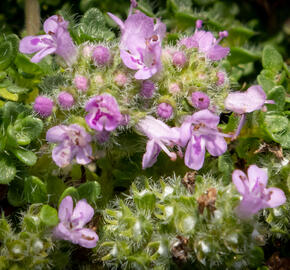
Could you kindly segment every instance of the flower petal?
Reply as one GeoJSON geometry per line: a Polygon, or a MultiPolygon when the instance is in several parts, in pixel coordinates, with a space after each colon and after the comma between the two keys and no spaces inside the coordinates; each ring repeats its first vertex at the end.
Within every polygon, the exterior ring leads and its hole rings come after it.
{"type": "Polygon", "coordinates": [[[63,143],[59,145],[54,147],[54,148],[52,151],[52,157],[57,166],[58,166],[61,168],[63,168],[69,165],[73,158],[71,148],[70,146],[67,146],[63,143]]]}
{"type": "Polygon", "coordinates": [[[60,223],[54,228],[53,232],[53,236],[60,239],[66,240],[70,240],[71,238],[71,231],[69,231],[67,227],[61,222],[62,223],[60,223]]]}
{"type": "Polygon", "coordinates": [[[43,59],[41,58],[43,58],[48,55],[53,53],[57,50],[56,49],[55,47],[47,47],[49,48],[44,48],[37,53],[31,58],[31,62],[36,63],[37,63],[43,59]]]}
{"type": "Polygon", "coordinates": [[[19,50],[21,53],[30,54],[34,53],[48,47],[49,46],[47,43],[43,42],[43,39],[46,40],[53,42],[53,40],[51,36],[49,35],[40,35],[38,36],[29,36],[25,37],[20,41],[19,46],[19,50]]]}
{"type": "Polygon", "coordinates": [[[75,228],[81,228],[91,220],[94,214],[94,209],[89,205],[85,199],[81,199],[83,200],[78,201],[75,208],[74,207],[73,213],[71,217],[71,221],[73,222],[77,222],[77,226],[76,224],[75,228]]]}
{"type": "Polygon", "coordinates": [[[59,206],[58,215],[59,218],[61,222],[68,222],[73,212],[73,200],[71,196],[66,196],[61,202],[59,206]]]}
{"type": "Polygon", "coordinates": [[[274,208],[279,206],[285,203],[286,202],[286,198],[285,193],[281,189],[273,187],[267,189],[265,190],[271,194],[270,196],[271,196],[269,201],[267,201],[267,207],[274,208]]]}
{"type": "Polygon", "coordinates": [[[213,61],[217,61],[220,60],[225,57],[229,54],[230,50],[228,47],[223,47],[219,45],[216,45],[211,48],[210,48],[206,54],[207,57],[213,61]]]}
{"type": "Polygon", "coordinates": [[[123,62],[127,67],[131,69],[136,70],[140,68],[140,64],[137,63],[137,61],[134,56],[124,50],[120,50],[120,56],[123,62]]]}
{"type": "Polygon", "coordinates": [[[248,185],[248,179],[246,175],[243,171],[239,170],[234,170],[233,174],[232,175],[232,180],[236,187],[239,193],[242,195],[246,194],[249,190],[248,185]]]}
{"type": "Polygon", "coordinates": [[[204,109],[206,110],[201,110],[197,112],[192,115],[191,121],[196,124],[201,123],[207,124],[205,125],[208,127],[213,129],[217,129],[216,128],[218,124],[220,119],[219,116],[216,115],[209,111],[210,110],[204,109]]]}
{"type": "Polygon", "coordinates": [[[87,248],[94,248],[96,245],[96,243],[98,240],[99,239],[98,236],[95,231],[91,230],[91,229],[84,228],[80,230],[78,230],[77,235],[78,233],[77,239],[78,237],[77,243],[81,246],[87,248]]]}
{"type": "Polygon", "coordinates": [[[111,19],[115,21],[117,23],[121,30],[122,32],[125,28],[125,26],[123,21],[113,14],[109,12],[107,13],[111,18],[111,19]]]}
{"type": "Polygon", "coordinates": [[[161,148],[156,144],[154,140],[149,140],[147,143],[146,147],[146,151],[143,156],[142,163],[142,168],[145,169],[149,167],[153,166],[153,165],[157,160],[157,158],[161,150],[161,148]]]}
{"type": "Polygon", "coordinates": [[[192,136],[192,137],[187,146],[187,148],[185,154],[184,161],[186,166],[192,169],[197,170],[201,169],[203,165],[204,161],[205,153],[205,142],[203,138],[201,137],[196,136],[192,136]]]}
{"type": "Polygon", "coordinates": [[[79,146],[79,148],[76,155],[76,162],[79,164],[85,165],[90,163],[92,160],[88,157],[92,155],[92,147],[89,145],[88,145],[84,148],[80,148],[79,146]]]}
{"type": "Polygon", "coordinates": [[[267,186],[268,177],[267,170],[267,169],[257,167],[256,165],[251,165],[248,169],[248,171],[247,172],[250,185],[250,190],[255,185],[256,181],[257,181],[265,187],[267,186]]]}
{"type": "Polygon", "coordinates": [[[202,136],[205,138],[206,142],[206,148],[209,153],[213,156],[219,156],[226,152],[227,148],[227,144],[224,138],[224,137],[216,135],[209,135],[205,136],[202,136]]]}
{"type": "Polygon", "coordinates": [[[63,125],[57,125],[59,126],[55,126],[49,129],[46,134],[46,140],[49,142],[55,143],[59,143],[63,142],[63,141],[67,136],[67,127],[63,125]]]}

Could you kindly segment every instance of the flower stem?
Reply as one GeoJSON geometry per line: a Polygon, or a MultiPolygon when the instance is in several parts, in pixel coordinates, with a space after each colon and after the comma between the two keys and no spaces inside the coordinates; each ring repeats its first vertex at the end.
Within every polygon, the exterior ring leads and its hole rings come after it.
{"type": "Polygon", "coordinates": [[[27,35],[34,35],[38,33],[40,28],[40,10],[39,1],[37,0],[25,0],[25,24],[27,35]]]}

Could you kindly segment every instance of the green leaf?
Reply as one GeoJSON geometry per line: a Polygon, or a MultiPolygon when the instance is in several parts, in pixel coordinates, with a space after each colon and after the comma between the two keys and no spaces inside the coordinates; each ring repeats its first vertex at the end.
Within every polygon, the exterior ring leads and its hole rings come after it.
{"type": "Polygon", "coordinates": [[[232,162],[231,156],[227,151],[226,153],[220,156],[219,155],[218,162],[218,168],[221,173],[222,171],[223,177],[223,179],[226,180],[230,181],[230,177],[232,172],[234,169],[233,160],[232,162]]]}
{"type": "Polygon", "coordinates": [[[100,194],[101,188],[98,182],[94,181],[90,181],[80,185],[77,189],[78,194],[80,199],[85,199],[90,203],[95,203],[97,199],[98,199],[100,194]]]}
{"type": "Polygon", "coordinates": [[[270,45],[266,45],[263,51],[262,60],[262,64],[265,69],[274,70],[272,71],[277,71],[281,70],[283,63],[283,59],[279,52],[272,46],[270,45]]]}
{"type": "Polygon", "coordinates": [[[74,187],[68,187],[68,189],[67,187],[61,195],[59,199],[58,205],[59,204],[60,204],[63,199],[67,196],[71,196],[72,197],[77,201],[79,200],[79,194],[76,188],[74,187]]]}
{"type": "Polygon", "coordinates": [[[33,166],[36,162],[37,160],[37,156],[31,151],[18,148],[19,149],[12,149],[10,150],[20,161],[29,166],[33,166]]]}
{"type": "Polygon", "coordinates": [[[47,201],[47,194],[46,185],[37,177],[33,176],[29,176],[24,179],[24,196],[25,200],[29,203],[43,203],[47,201]]]}
{"type": "Polygon", "coordinates": [[[4,156],[1,152],[0,157],[0,184],[7,184],[14,179],[14,178],[16,174],[16,169],[12,161],[6,156],[4,156]]]}
{"type": "Polygon", "coordinates": [[[49,176],[46,182],[47,184],[47,191],[49,195],[50,193],[49,199],[49,203],[57,204],[58,202],[58,200],[64,191],[66,187],[62,180],[58,178],[55,176],[49,176]]]}
{"type": "Polygon", "coordinates": [[[58,219],[58,214],[56,209],[48,205],[43,205],[40,211],[40,218],[43,223],[47,226],[52,227],[57,225],[59,220],[58,219]]]}
{"type": "Polygon", "coordinates": [[[262,86],[263,90],[267,93],[275,86],[275,83],[270,79],[262,75],[258,75],[257,79],[259,84],[262,86]]]}
{"type": "Polygon", "coordinates": [[[28,144],[32,141],[38,138],[41,133],[43,128],[43,124],[41,120],[37,118],[31,117],[33,116],[29,116],[22,119],[16,121],[14,127],[16,134],[17,140],[20,145],[26,145],[28,144]]]}
{"type": "Polygon", "coordinates": [[[273,114],[275,115],[266,115],[265,117],[265,121],[267,130],[271,133],[276,133],[281,132],[287,128],[289,124],[287,117],[279,115],[273,114]]]}
{"type": "Polygon", "coordinates": [[[268,104],[267,106],[268,110],[272,110],[283,111],[285,104],[285,100],[286,94],[285,90],[283,86],[276,86],[270,91],[269,92],[267,98],[269,100],[274,100],[275,102],[275,104],[268,104]]]}
{"type": "Polygon", "coordinates": [[[25,204],[24,191],[23,193],[24,187],[24,183],[23,179],[18,179],[16,178],[10,183],[9,188],[7,195],[8,202],[12,205],[16,207],[18,207],[24,204],[25,204]]]}
{"type": "Polygon", "coordinates": [[[14,53],[13,46],[10,41],[4,41],[6,42],[1,42],[0,47],[0,70],[4,70],[8,68],[11,64],[13,61],[15,57],[14,53]]]}
{"type": "Polygon", "coordinates": [[[247,63],[256,61],[260,59],[260,56],[255,53],[250,51],[243,48],[237,47],[231,47],[230,50],[230,54],[228,57],[228,59],[232,65],[235,65],[247,63]]]}
{"type": "Polygon", "coordinates": [[[76,39],[79,43],[83,42],[87,40],[92,41],[100,41],[109,40],[113,39],[115,35],[114,34],[106,25],[106,21],[103,14],[99,9],[95,8],[91,8],[86,12],[81,20],[81,21],[77,30],[74,34],[76,34],[76,39]]]}
{"type": "Polygon", "coordinates": [[[3,107],[3,113],[2,117],[4,121],[4,125],[9,126],[7,125],[15,121],[19,114],[25,111],[26,109],[24,106],[18,103],[9,101],[8,102],[7,101],[3,107]]]}
{"type": "Polygon", "coordinates": [[[14,62],[18,69],[19,73],[23,73],[33,75],[41,75],[43,72],[40,67],[40,66],[36,64],[31,62],[29,57],[25,56],[27,55],[18,54],[14,62]]]}

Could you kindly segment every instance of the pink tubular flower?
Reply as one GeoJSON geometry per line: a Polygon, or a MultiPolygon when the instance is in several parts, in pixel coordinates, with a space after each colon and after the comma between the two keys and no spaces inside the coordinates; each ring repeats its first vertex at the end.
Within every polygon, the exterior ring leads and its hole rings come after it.
{"type": "Polygon", "coordinates": [[[160,71],[162,67],[161,60],[161,43],[166,31],[166,26],[158,20],[154,26],[154,19],[147,16],[140,12],[137,14],[129,15],[126,21],[124,22],[114,15],[110,13],[107,14],[119,25],[122,33],[120,47],[120,55],[124,64],[129,68],[137,71],[135,74],[135,79],[144,80],[148,79],[160,71]]]}
{"type": "Polygon", "coordinates": [[[281,189],[273,187],[269,188],[266,188],[267,183],[268,179],[267,170],[260,168],[255,165],[251,165],[248,169],[248,176],[240,170],[235,170],[232,175],[232,179],[238,191],[243,197],[243,198],[239,205],[236,209],[238,216],[242,218],[249,218],[260,210],[266,208],[274,208],[283,204],[287,201],[284,193],[281,189]]]}
{"type": "Polygon", "coordinates": [[[122,115],[120,112],[118,104],[115,98],[109,94],[101,94],[103,95],[96,96],[90,99],[86,104],[85,109],[88,113],[85,119],[88,125],[93,129],[100,132],[105,131],[111,132],[117,128],[121,123],[123,119],[122,115]]]}
{"type": "Polygon", "coordinates": [[[178,67],[183,68],[186,63],[187,59],[185,54],[183,53],[185,52],[178,51],[174,53],[172,57],[172,62],[174,66],[178,67]]]}
{"type": "Polygon", "coordinates": [[[155,91],[156,87],[153,81],[149,80],[146,80],[142,82],[142,86],[140,94],[145,98],[151,98],[153,95],[155,91]]]}
{"type": "Polygon", "coordinates": [[[218,132],[217,126],[219,122],[219,117],[206,109],[197,112],[187,118],[179,129],[180,135],[179,144],[182,146],[187,146],[184,159],[185,165],[192,169],[197,170],[201,169],[203,165],[204,161],[205,153],[205,148],[213,156],[219,156],[223,154],[227,149],[227,144],[224,137],[230,137],[229,135],[218,132]]]}
{"type": "Polygon", "coordinates": [[[53,232],[54,236],[57,238],[72,242],[73,244],[77,244],[83,247],[88,248],[94,248],[98,239],[98,235],[92,229],[84,228],[84,227],[93,217],[94,213],[94,209],[89,205],[85,199],[78,201],[74,209],[73,206],[73,200],[71,196],[67,196],[61,201],[59,208],[58,215],[60,222],[54,229],[53,232]]]}
{"type": "Polygon", "coordinates": [[[55,126],[49,129],[46,134],[46,139],[48,142],[57,143],[52,152],[52,157],[57,166],[63,168],[70,164],[74,157],[76,158],[76,163],[84,165],[90,163],[92,154],[92,148],[90,144],[91,140],[91,136],[86,132],[84,128],[76,124],[73,124],[68,126],[62,125],[55,126]]]}
{"type": "Polygon", "coordinates": [[[244,92],[234,92],[229,94],[226,99],[224,103],[225,103],[225,108],[239,114],[241,114],[241,119],[237,130],[235,133],[234,138],[236,138],[239,134],[244,124],[246,119],[245,114],[248,113],[252,112],[256,110],[259,110],[263,108],[264,104],[272,104],[275,102],[271,100],[266,100],[266,95],[261,86],[259,85],[253,85],[244,92]]]}
{"type": "Polygon", "coordinates": [[[179,132],[175,129],[171,128],[161,121],[156,119],[151,116],[147,116],[138,123],[137,127],[142,133],[146,135],[149,139],[146,146],[146,151],[143,157],[142,164],[142,168],[145,169],[152,166],[156,161],[161,149],[174,161],[177,157],[176,153],[169,151],[166,145],[170,147],[174,146],[177,142],[179,138],[179,132]]]}
{"type": "Polygon", "coordinates": [[[73,42],[67,29],[68,25],[68,22],[58,15],[55,15],[48,18],[44,23],[43,28],[47,35],[32,36],[28,36],[24,38],[20,41],[19,49],[21,53],[30,54],[37,52],[31,59],[31,62],[37,63],[43,58],[48,55],[54,53],[60,55],[65,61],[69,66],[73,63],[76,58],[77,51],[75,46],[73,42]]]}
{"type": "Polygon", "coordinates": [[[228,36],[228,32],[224,31],[219,33],[219,38],[220,39],[216,40],[211,32],[208,32],[203,30],[199,30],[202,26],[202,22],[203,21],[199,20],[196,23],[196,29],[194,35],[190,37],[182,39],[179,44],[186,46],[188,48],[198,48],[199,53],[200,52],[205,53],[206,57],[213,61],[217,61],[227,56],[230,50],[229,48],[218,45],[219,43],[222,39],[223,38],[228,36]]]}

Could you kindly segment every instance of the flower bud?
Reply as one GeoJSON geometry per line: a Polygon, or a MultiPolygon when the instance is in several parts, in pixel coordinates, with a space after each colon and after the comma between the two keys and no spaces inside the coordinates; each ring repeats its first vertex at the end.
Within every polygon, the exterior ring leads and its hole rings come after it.
{"type": "Polygon", "coordinates": [[[167,103],[163,102],[164,103],[160,103],[157,108],[157,112],[158,116],[164,119],[168,119],[172,116],[173,112],[173,109],[171,105],[167,103]]]}
{"type": "Polygon", "coordinates": [[[225,74],[222,72],[217,72],[217,77],[218,79],[217,84],[218,86],[223,84],[225,80],[225,74]]]}
{"type": "Polygon", "coordinates": [[[103,66],[109,63],[111,56],[109,49],[103,46],[98,46],[94,48],[93,55],[92,57],[96,65],[100,65],[103,66]]]}
{"type": "Polygon", "coordinates": [[[123,73],[119,72],[121,73],[119,73],[114,77],[114,81],[119,87],[123,87],[128,81],[128,80],[127,76],[123,73]]]}
{"type": "Polygon", "coordinates": [[[78,90],[85,91],[88,89],[88,79],[86,77],[79,75],[75,77],[74,82],[75,85],[78,90]]]}
{"type": "Polygon", "coordinates": [[[182,52],[176,52],[173,54],[172,61],[173,65],[177,67],[183,68],[186,63],[187,59],[186,60],[186,55],[182,52]]]}
{"type": "Polygon", "coordinates": [[[91,45],[87,45],[83,48],[82,52],[83,56],[87,58],[89,58],[93,55],[92,54],[94,47],[91,45]]]}
{"type": "Polygon", "coordinates": [[[209,107],[210,101],[209,97],[206,94],[202,92],[196,91],[197,92],[193,92],[191,98],[192,104],[195,108],[200,109],[207,109],[209,107]]]}
{"type": "Polygon", "coordinates": [[[49,98],[42,96],[38,96],[35,100],[35,102],[33,106],[34,111],[38,113],[39,115],[43,117],[47,117],[51,115],[53,107],[53,101],[49,98]]]}
{"type": "Polygon", "coordinates": [[[175,94],[179,93],[181,89],[180,88],[179,84],[175,83],[171,83],[169,86],[169,91],[171,94],[175,94]]]}
{"type": "Polygon", "coordinates": [[[151,98],[153,95],[156,87],[155,86],[154,82],[153,82],[149,80],[145,80],[147,81],[143,81],[142,85],[141,94],[144,98],[151,98]]]}
{"type": "Polygon", "coordinates": [[[58,102],[60,106],[64,109],[68,109],[72,107],[74,104],[74,99],[72,95],[69,93],[64,91],[60,93],[59,92],[58,98],[58,102]]]}

